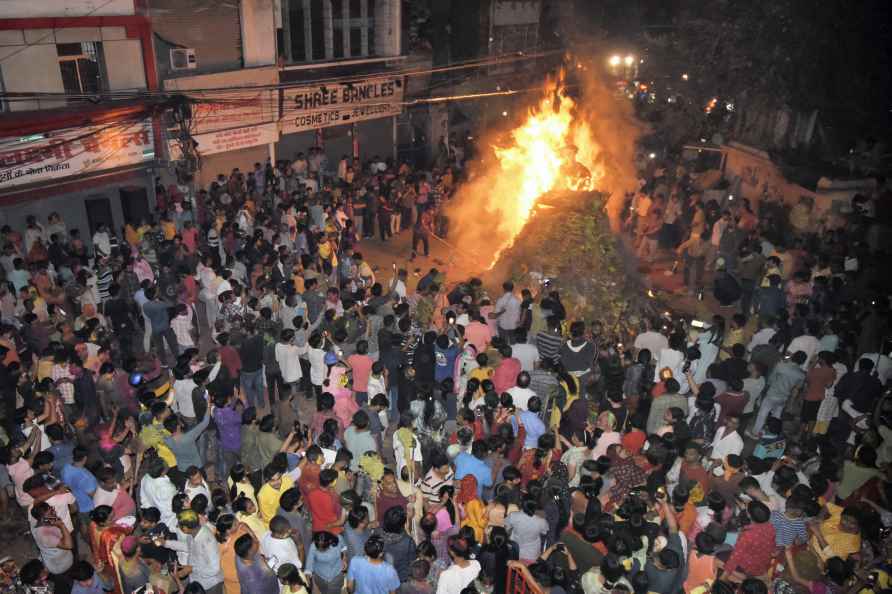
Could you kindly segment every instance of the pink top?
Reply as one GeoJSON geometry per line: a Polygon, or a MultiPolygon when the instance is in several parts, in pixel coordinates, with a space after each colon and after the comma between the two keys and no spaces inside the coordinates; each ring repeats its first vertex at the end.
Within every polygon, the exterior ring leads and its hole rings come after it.
{"type": "Polygon", "coordinates": [[[354,354],[347,358],[347,363],[351,366],[353,375],[353,390],[356,392],[368,392],[368,382],[373,362],[371,358],[367,355],[354,354]]]}
{"type": "Polygon", "coordinates": [[[500,394],[507,391],[516,385],[517,378],[522,369],[521,362],[517,359],[513,357],[503,360],[494,371],[492,378],[494,386],[496,392],[500,394]]]}

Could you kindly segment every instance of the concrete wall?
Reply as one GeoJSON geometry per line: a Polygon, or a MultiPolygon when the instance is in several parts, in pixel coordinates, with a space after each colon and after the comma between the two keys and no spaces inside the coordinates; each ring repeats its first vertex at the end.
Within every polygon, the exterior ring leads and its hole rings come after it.
{"type": "Polygon", "coordinates": [[[144,72],[145,72],[141,44],[138,40],[103,41],[103,49],[105,56],[106,68],[110,90],[145,90],[147,87],[144,72]]]}
{"type": "MultiPolygon", "coordinates": [[[[101,42],[110,90],[146,89],[146,81],[140,40],[126,38],[124,27],[85,27],[64,29],[36,29],[3,31],[0,37],[0,71],[6,92],[37,92],[64,93],[56,43],[101,42]]],[[[16,111],[53,108],[63,106],[65,101],[41,99],[33,101],[20,101],[10,102],[10,109],[16,111]]]]}
{"type": "MultiPolygon", "coordinates": [[[[6,92],[38,92],[63,93],[64,89],[55,45],[25,45],[0,47],[0,72],[6,92]]],[[[8,103],[9,110],[20,111],[51,108],[61,106],[65,102],[44,100],[36,101],[16,101],[8,103]]]]}
{"type": "Polygon", "coordinates": [[[201,169],[195,175],[199,187],[207,188],[216,178],[218,174],[229,175],[233,168],[237,167],[243,172],[253,171],[253,166],[257,161],[264,165],[269,155],[268,146],[264,145],[207,156],[202,159],[201,169]]]}
{"type": "Polygon", "coordinates": [[[402,6],[400,0],[373,0],[374,4],[373,16],[375,20],[375,29],[374,31],[376,56],[399,56],[401,52],[401,26],[402,16],[401,12],[402,6]]]}
{"type": "Polygon", "coordinates": [[[71,17],[96,16],[121,16],[134,14],[134,0],[2,0],[1,18],[71,17]]]}
{"type": "Polygon", "coordinates": [[[208,2],[209,9],[196,14],[191,4],[186,4],[181,0],[151,0],[150,7],[153,30],[156,34],[154,42],[159,75],[161,79],[193,76],[197,74],[218,72],[242,68],[242,57],[239,3],[233,0],[222,2],[208,2]],[[171,70],[170,65],[170,48],[195,48],[198,68],[190,70],[171,70]]]}
{"type": "Polygon", "coordinates": [[[244,66],[249,67],[276,64],[276,38],[274,2],[280,0],[242,0],[239,2],[241,13],[241,34],[244,66]]]}

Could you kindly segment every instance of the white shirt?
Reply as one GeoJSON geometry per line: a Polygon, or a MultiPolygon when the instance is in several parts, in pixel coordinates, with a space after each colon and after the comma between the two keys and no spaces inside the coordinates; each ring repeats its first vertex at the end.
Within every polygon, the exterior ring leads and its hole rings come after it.
{"type": "Polygon", "coordinates": [[[747,347],[748,352],[753,351],[755,347],[768,345],[772,337],[776,334],[776,329],[768,327],[760,330],[754,334],[747,347]]]}
{"type": "Polygon", "coordinates": [[[518,343],[512,346],[512,355],[519,360],[523,371],[531,372],[534,368],[536,363],[540,358],[538,350],[535,344],[527,343],[518,343]]]}
{"type": "Polygon", "coordinates": [[[180,380],[176,380],[173,384],[174,395],[173,410],[183,416],[193,418],[196,416],[192,399],[192,392],[198,385],[190,378],[180,380]]]}
{"type": "Polygon", "coordinates": [[[230,282],[226,279],[222,279],[217,286],[216,293],[217,298],[225,292],[232,290],[232,286],[230,282]]]}
{"type": "Polygon", "coordinates": [[[709,458],[721,461],[731,454],[740,455],[743,449],[744,443],[737,430],[725,436],[726,427],[722,426],[717,429],[712,445],[712,452],[709,458]]]}
{"type": "Polygon", "coordinates": [[[807,356],[806,362],[801,365],[802,370],[807,370],[811,361],[812,361],[820,346],[820,342],[818,338],[810,335],[801,335],[792,340],[787,350],[788,354],[793,354],[799,351],[805,352],[807,356]]]}
{"type": "Polygon", "coordinates": [[[108,233],[104,232],[96,232],[93,236],[92,241],[95,249],[99,251],[104,255],[110,255],[111,251],[111,245],[108,233]]]}
{"type": "Polygon", "coordinates": [[[495,310],[503,312],[498,317],[498,327],[504,330],[512,331],[517,328],[520,318],[520,309],[521,301],[512,293],[505,293],[496,303],[495,310]]]}
{"type": "Polygon", "coordinates": [[[325,351],[321,349],[313,348],[308,349],[308,359],[311,365],[310,374],[310,379],[312,384],[318,386],[322,385],[327,371],[325,363],[325,351]]]}
{"type": "Polygon", "coordinates": [[[470,560],[468,566],[463,568],[455,564],[452,565],[440,573],[436,594],[458,594],[475,580],[478,576],[481,570],[480,562],[474,560],[470,560]]]}
{"type": "Polygon", "coordinates": [[[669,349],[668,340],[662,333],[651,330],[642,333],[637,336],[633,344],[634,349],[638,351],[645,349],[649,350],[653,359],[659,356],[660,352],[664,349],[669,349]]]}
{"type": "Polygon", "coordinates": [[[276,572],[280,566],[289,563],[300,569],[302,565],[295,542],[290,538],[281,539],[273,537],[272,532],[267,532],[260,540],[260,546],[261,552],[267,560],[268,565],[273,572],[276,572]]]}
{"type": "Polygon", "coordinates": [[[302,377],[302,371],[299,358],[301,349],[294,345],[282,343],[275,344],[275,357],[280,369],[284,383],[294,383],[299,381],[302,377]]]}
{"type": "MultiPolygon", "coordinates": [[[[68,492],[55,495],[47,499],[46,502],[53,510],[56,516],[65,526],[72,533],[74,529],[69,506],[76,504],[76,499],[72,493],[68,492]]],[[[31,514],[31,506],[27,511],[27,516],[29,520],[32,530],[37,527],[37,522],[31,514]]]]}
{"type": "Polygon", "coordinates": [[[141,479],[140,488],[139,507],[142,509],[150,507],[155,507],[161,512],[161,522],[170,528],[177,526],[177,518],[172,509],[172,501],[178,490],[166,475],[156,479],[147,474],[141,479]]]}
{"type": "Polygon", "coordinates": [[[506,392],[512,396],[512,401],[516,409],[525,411],[528,410],[528,401],[537,394],[530,388],[522,388],[518,386],[514,386],[506,392]]]}
{"type": "Polygon", "coordinates": [[[407,297],[407,292],[405,283],[401,280],[398,279],[394,284],[393,292],[397,295],[400,300],[405,300],[407,297]]]}

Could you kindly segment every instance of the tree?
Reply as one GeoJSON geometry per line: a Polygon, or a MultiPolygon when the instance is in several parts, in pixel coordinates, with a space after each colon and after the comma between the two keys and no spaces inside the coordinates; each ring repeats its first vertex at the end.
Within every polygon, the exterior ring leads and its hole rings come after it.
{"type": "Polygon", "coordinates": [[[742,2],[738,0],[680,0],[668,51],[689,76],[686,86],[686,97],[702,110],[713,96],[733,104],[738,118],[745,117],[750,125],[782,108],[804,113],[818,109],[823,122],[836,132],[838,140],[847,142],[861,134],[880,129],[887,130],[890,123],[886,97],[892,79],[889,69],[890,48],[888,42],[890,5],[882,0],[867,0],[856,3],[834,0],[815,2],[800,0],[773,0],[769,2],[742,2]]]}

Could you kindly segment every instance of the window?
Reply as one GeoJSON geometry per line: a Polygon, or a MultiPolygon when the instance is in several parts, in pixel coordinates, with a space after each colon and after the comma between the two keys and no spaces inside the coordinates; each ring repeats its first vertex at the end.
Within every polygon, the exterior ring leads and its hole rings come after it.
{"type": "Polygon", "coordinates": [[[376,0],[280,0],[282,4],[283,23],[282,28],[282,53],[286,62],[295,63],[375,56],[374,19],[376,0]]]}
{"type": "MultiPolygon", "coordinates": [[[[66,94],[78,95],[93,94],[99,93],[108,87],[105,83],[106,75],[103,59],[102,42],[82,42],[57,44],[57,50],[64,90],[66,94]]],[[[78,101],[83,99],[75,96],[71,101],[78,101]]]]}
{"type": "Polygon", "coordinates": [[[332,12],[333,56],[335,59],[347,57],[348,53],[345,53],[344,13],[344,7],[346,0],[332,0],[331,4],[332,12]]]}
{"type": "Polygon", "coordinates": [[[306,51],[306,39],[304,35],[304,13],[302,0],[283,0],[283,15],[286,21],[283,30],[284,41],[283,46],[286,50],[285,56],[286,61],[303,61],[306,51]]]}

